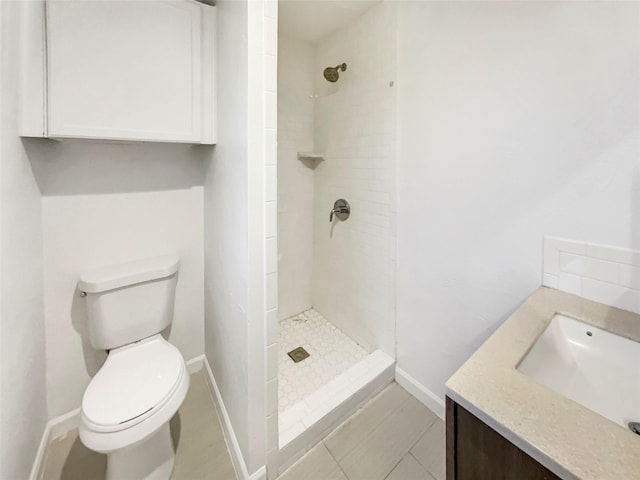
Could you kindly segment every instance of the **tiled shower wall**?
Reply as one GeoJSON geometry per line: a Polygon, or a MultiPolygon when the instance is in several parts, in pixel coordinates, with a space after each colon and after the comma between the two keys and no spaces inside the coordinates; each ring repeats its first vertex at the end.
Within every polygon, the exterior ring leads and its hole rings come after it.
{"type": "Polygon", "coordinates": [[[313,215],[313,171],[297,159],[297,151],[313,151],[314,82],[313,77],[315,49],[311,44],[281,35],[278,44],[278,200],[278,272],[279,288],[278,303],[279,319],[285,319],[312,307],[313,215]]]}
{"type": "Polygon", "coordinates": [[[395,212],[394,190],[395,166],[396,90],[393,85],[396,68],[396,7],[394,2],[381,2],[345,28],[335,32],[319,44],[316,52],[314,76],[317,97],[315,105],[315,149],[325,154],[325,159],[314,172],[313,292],[313,307],[370,352],[377,347],[394,356],[395,212]],[[329,223],[329,214],[335,200],[345,198],[351,205],[351,217],[345,222],[329,223]],[[338,65],[347,62],[347,70],[341,73],[337,83],[328,83],[321,74],[325,67],[338,65]]]}

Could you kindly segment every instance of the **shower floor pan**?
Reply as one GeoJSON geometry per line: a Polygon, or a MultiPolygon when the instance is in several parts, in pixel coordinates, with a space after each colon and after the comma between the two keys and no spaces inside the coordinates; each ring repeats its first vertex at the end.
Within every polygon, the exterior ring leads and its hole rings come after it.
{"type": "Polygon", "coordinates": [[[310,309],[280,322],[279,334],[278,379],[278,406],[281,413],[307,397],[313,392],[319,389],[360,361],[367,357],[367,352],[339,329],[314,310],[310,309]],[[301,347],[309,353],[309,357],[296,363],[288,354],[301,347]]]}
{"type": "Polygon", "coordinates": [[[282,321],[280,325],[279,376],[279,424],[280,472],[282,472],[331,431],[351,415],[370,398],[381,390],[393,380],[395,362],[391,357],[379,350],[369,354],[341,331],[312,309],[282,321]],[[295,364],[287,353],[302,346],[311,356],[295,364]]]}

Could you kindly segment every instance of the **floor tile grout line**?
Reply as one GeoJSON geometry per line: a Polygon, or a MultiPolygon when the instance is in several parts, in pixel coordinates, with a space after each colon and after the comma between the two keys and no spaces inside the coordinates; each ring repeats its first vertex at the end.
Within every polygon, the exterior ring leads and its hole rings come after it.
{"type": "Polygon", "coordinates": [[[410,451],[408,454],[409,455],[415,460],[418,464],[427,474],[431,479],[436,480],[436,478],[429,469],[420,462],[410,451]]]}
{"type": "Polygon", "coordinates": [[[399,465],[403,461],[409,456],[413,458],[414,460],[430,479],[435,480],[437,480],[436,479],[428,469],[417,460],[413,454],[409,451],[404,455],[401,458],[398,462],[384,478],[384,480],[387,480],[389,477],[393,472],[399,465]]]}
{"type": "Polygon", "coordinates": [[[435,476],[430,469],[430,468],[423,464],[411,451],[422,439],[429,431],[433,426],[435,426],[439,418],[437,416],[434,420],[418,439],[412,446],[409,450],[408,454],[409,453],[427,473],[435,480],[435,476]]]}
{"type": "MultiPolygon", "coordinates": [[[[431,425],[429,425],[418,437],[416,441],[413,443],[411,445],[407,450],[402,456],[398,464],[407,456],[405,455],[411,455],[411,450],[417,443],[426,433],[429,429],[431,425]]],[[[420,466],[428,472],[428,470],[419,462],[418,462],[420,466]]],[[[389,474],[391,473],[390,471],[389,474]]]]}
{"type": "MultiPolygon", "coordinates": [[[[416,445],[436,422],[437,418],[434,413],[434,419],[429,423],[427,427],[418,435],[416,440],[411,445],[404,454],[403,453],[399,461],[384,478],[391,474],[395,468],[407,455],[411,455],[415,460],[415,458],[411,453],[411,449],[413,449],[416,445]]],[[[423,465],[418,461],[418,464],[430,475],[431,475],[430,471],[423,465]]],[[[411,397],[411,394],[407,400],[408,402],[411,397]]],[[[429,409],[429,412],[433,413],[429,409]]]]}
{"type": "Polygon", "coordinates": [[[438,418],[434,413],[434,418],[432,421],[426,428],[418,438],[412,445],[410,449],[410,450],[414,448],[422,439],[433,426],[437,423],[438,418]]]}
{"type": "MultiPolygon", "coordinates": [[[[366,432],[367,436],[371,435],[380,428],[382,423],[394,413],[398,411],[405,403],[409,402],[412,397],[409,393],[409,396],[401,402],[395,408],[390,410],[387,414],[379,418],[378,422],[370,429],[366,432]]],[[[372,401],[378,398],[386,389],[377,396],[358,410],[357,412],[346,420],[327,436],[327,439],[335,432],[341,427],[354,418],[356,414],[362,412],[366,407],[370,405],[372,401]]],[[[356,445],[344,453],[342,459],[344,459],[356,449],[358,445],[356,445]]],[[[418,440],[423,437],[419,436],[418,440]]],[[[412,449],[414,444],[412,444],[412,449]]],[[[330,449],[327,447],[328,451],[330,449]]],[[[336,459],[338,462],[340,461],[336,459]]]]}
{"type": "Polygon", "coordinates": [[[329,454],[336,464],[347,480],[351,480],[350,479],[340,463],[334,456],[327,446],[325,445],[324,440],[321,442],[325,449],[329,454]]]}
{"type": "Polygon", "coordinates": [[[411,452],[410,450],[408,453],[417,463],[430,477],[434,478],[430,470],[417,459],[411,452]]]}
{"type": "Polygon", "coordinates": [[[390,471],[386,476],[385,474],[384,480],[386,480],[393,472],[404,459],[405,459],[407,454],[410,454],[408,451],[406,455],[405,453],[399,460],[392,468],[390,471]]]}
{"type": "MultiPolygon", "coordinates": [[[[401,454],[400,459],[387,474],[382,478],[386,478],[401,461],[405,458],[407,454],[411,454],[411,450],[423,437],[435,423],[437,421],[437,417],[431,410],[427,409],[433,415],[433,419],[417,437],[417,439],[401,454]]],[[[374,428],[367,433],[370,435],[374,433],[381,425],[384,420],[391,415],[387,415],[376,424],[375,428],[374,428]]],[[[400,409],[403,405],[411,400],[411,398],[416,398],[409,395],[394,411],[394,412],[400,409]]],[[[343,460],[349,456],[357,447],[356,446],[343,456],[343,460]]],[[[429,475],[433,476],[427,468],[418,461],[418,463],[429,475]]],[[[337,463],[342,467],[339,460],[336,459],[337,463]]],[[[345,471],[345,475],[348,477],[345,471]]]]}
{"type": "Polygon", "coordinates": [[[426,468],[413,454],[410,449],[408,454],[412,456],[417,463],[426,470],[426,468]]]}

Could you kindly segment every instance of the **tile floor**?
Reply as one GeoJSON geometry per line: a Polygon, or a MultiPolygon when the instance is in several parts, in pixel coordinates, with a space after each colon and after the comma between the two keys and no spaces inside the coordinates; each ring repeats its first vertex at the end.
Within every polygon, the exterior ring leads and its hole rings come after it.
{"type": "Polygon", "coordinates": [[[445,480],[445,423],[396,383],[394,382],[346,422],[315,447],[281,476],[280,480],[435,480],[445,480]]]}
{"type": "MultiPolygon", "coordinates": [[[[279,480],[445,480],[444,422],[394,382],[283,474],[279,480]]],[[[179,436],[173,480],[198,480],[202,479],[237,480],[213,402],[210,396],[204,372],[192,374],[189,392],[178,414],[172,421],[172,431],[179,431],[179,436]]],[[[77,437],[77,429],[53,441],[50,447],[43,478],[47,480],[104,480],[106,457],[86,449],[77,437]]]]}
{"type": "Polygon", "coordinates": [[[278,391],[279,411],[283,412],[326,384],[367,356],[367,352],[315,310],[311,309],[280,322],[278,362],[278,391]],[[298,363],[294,363],[287,353],[300,345],[309,353],[310,357],[298,363]]]}
{"type": "MultiPolygon", "coordinates": [[[[201,371],[192,374],[190,388],[185,400],[171,423],[174,442],[177,446],[173,480],[196,480],[209,478],[219,480],[237,480],[218,417],[206,381],[205,372],[201,371]]],[[[53,440],[50,445],[43,480],[105,480],[106,456],[89,450],[81,443],[76,429],[63,436],[53,440]]]]}

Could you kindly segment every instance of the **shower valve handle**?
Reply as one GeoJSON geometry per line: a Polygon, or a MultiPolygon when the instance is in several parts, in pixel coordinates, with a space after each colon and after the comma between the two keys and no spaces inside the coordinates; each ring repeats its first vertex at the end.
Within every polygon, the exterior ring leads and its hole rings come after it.
{"type": "Polygon", "coordinates": [[[333,208],[330,213],[330,222],[333,222],[334,213],[339,220],[344,221],[348,219],[350,215],[350,205],[346,200],[342,199],[338,199],[334,204],[333,208]]]}
{"type": "Polygon", "coordinates": [[[334,214],[343,213],[347,213],[350,211],[345,207],[340,207],[336,208],[333,208],[330,213],[330,223],[331,221],[332,223],[334,214]]]}

